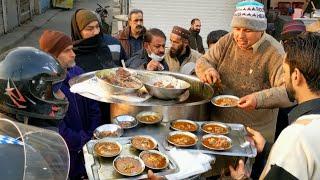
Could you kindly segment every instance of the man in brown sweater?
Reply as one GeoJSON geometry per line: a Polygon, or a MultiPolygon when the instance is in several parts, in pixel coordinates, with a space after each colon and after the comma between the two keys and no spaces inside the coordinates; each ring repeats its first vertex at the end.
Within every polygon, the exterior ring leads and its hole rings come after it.
{"type": "Polygon", "coordinates": [[[231,24],[233,30],[218,41],[215,45],[211,47],[207,53],[197,60],[196,67],[196,74],[202,81],[210,84],[220,82],[222,83],[222,94],[230,94],[242,97],[239,102],[238,108],[215,108],[211,118],[214,120],[232,123],[239,123],[258,129],[268,141],[273,141],[278,110],[277,107],[286,106],[290,104],[286,91],[284,87],[279,87],[282,83],[282,64],[285,53],[281,44],[265,32],[267,25],[262,3],[247,0],[238,3],[231,24]]]}

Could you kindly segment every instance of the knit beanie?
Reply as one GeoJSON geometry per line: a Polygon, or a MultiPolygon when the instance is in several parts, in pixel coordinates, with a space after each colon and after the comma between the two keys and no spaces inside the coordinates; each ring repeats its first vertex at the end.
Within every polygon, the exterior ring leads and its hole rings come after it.
{"type": "Polygon", "coordinates": [[[253,0],[246,0],[241,2],[237,3],[235,12],[232,19],[231,26],[232,27],[245,28],[250,29],[254,31],[265,31],[267,27],[267,18],[266,20],[264,9],[264,5],[260,3],[253,0]]]}
{"type": "Polygon", "coordinates": [[[70,37],[66,35],[62,32],[58,31],[45,30],[41,36],[39,40],[40,49],[52,55],[57,58],[62,51],[69,46],[72,45],[72,41],[70,37]]]}
{"type": "Polygon", "coordinates": [[[81,31],[90,23],[94,21],[98,21],[98,19],[96,15],[97,14],[93,14],[95,13],[89,10],[83,9],[82,9],[78,11],[76,15],[76,20],[78,27],[79,31],[81,31]]]}
{"type": "Polygon", "coordinates": [[[285,24],[284,23],[283,29],[281,33],[281,40],[288,40],[295,37],[301,33],[306,31],[306,27],[302,21],[298,20],[294,20],[289,22],[285,24]]]}
{"type": "Polygon", "coordinates": [[[174,26],[172,30],[172,33],[177,35],[180,36],[185,39],[189,39],[190,34],[190,30],[189,32],[188,30],[178,26],[174,26]]]}

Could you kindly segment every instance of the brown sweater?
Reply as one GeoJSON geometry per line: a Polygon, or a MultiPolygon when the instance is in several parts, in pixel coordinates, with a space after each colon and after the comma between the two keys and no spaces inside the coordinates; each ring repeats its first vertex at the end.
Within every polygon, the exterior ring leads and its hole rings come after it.
{"type": "Polygon", "coordinates": [[[196,64],[196,74],[203,72],[208,68],[213,67],[219,72],[222,83],[224,86],[222,94],[229,94],[241,97],[256,92],[256,96],[258,101],[257,109],[252,111],[247,111],[237,108],[217,108],[216,106],[211,115],[212,120],[234,123],[240,123],[254,128],[258,130],[269,140],[273,141],[278,109],[261,109],[266,108],[285,106],[289,104],[289,101],[286,94],[285,88],[277,86],[282,85],[282,65],[284,53],[283,46],[268,34],[264,33],[260,40],[249,50],[241,50],[237,45],[233,38],[233,33],[231,32],[219,40],[215,45],[210,48],[208,52],[199,59],[196,64]],[[270,97],[273,100],[263,102],[270,97]]]}

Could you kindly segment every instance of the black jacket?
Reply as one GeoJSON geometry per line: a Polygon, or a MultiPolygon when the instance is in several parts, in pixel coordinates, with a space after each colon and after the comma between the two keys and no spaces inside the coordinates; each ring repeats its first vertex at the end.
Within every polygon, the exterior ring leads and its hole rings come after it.
{"type": "MultiPolygon", "coordinates": [[[[128,67],[134,69],[146,69],[147,64],[152,60],[149,58],[147,53],[145,49],[144,48],[133,54],[133,56],[129,59],[127,60],[126,65],[128,67]]],[[[164,59],[160,62],[163,66],[165,71],[167,71],[170,69],[164,59]]]]}
{"type": "Polygon", "coordinates": [[[205,52],[203,45],[202,38],[199,34],[199,33],[194,31],[190,29],[189,32],[190,30],[189,42],[189,46],[193,49],[201,53],[202,54],[206,53],[205,52]]]}

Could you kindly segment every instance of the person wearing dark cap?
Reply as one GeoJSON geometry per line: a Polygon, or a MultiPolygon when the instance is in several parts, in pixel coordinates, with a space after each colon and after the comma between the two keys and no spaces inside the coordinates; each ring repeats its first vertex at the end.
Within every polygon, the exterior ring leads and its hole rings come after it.
{"type": "Polygon", "coordinates": [[[191,20],[191,26],[189,30],[190,31],[189,42],[190,47],[195,50],[202,54],[206,53],[205,52],[203,45],[202,38],[199,34],[201,29],[201,23],[200,19],[196,18],[195,18],[191,20]]]}
{"type": "Polygon", "coordinates": [[[82,147],[91,139],[94,129],[100,124],[100,112],[98,103],[92,100],[70,92],[69,80],[74,77],[79,75],[84,72],[81,68],[75,65],[75,54],[73,51],[73,46],[71,38],[63,33],[58,31],[45,30],[42,34],[39,40],[40,49],[54,56],[60,64],[67,72],[66,80],[54,86],[54,91],[60,91],[60,96],[68,98],[69,104],[68,110],[63,120],[58,125],[59,132],[66,142],[68,146],[70,157],[70,165],[69,180],[75,180],[80,179],[87,176],[86,175],[83,158],[82,147]]]}
{"type": "Polygon", "coordinates": [[[146,31],[146,29],[143,25],[143,11],[139,9],[134,9],[129,12],[128,19],[128,26],[122,30],[118,32],[119,33],[115,36],[120,42],[124,48],[128,58],[131,58],[135,53],[143,48],[143,43],[144,35],[146,31]]]}
{"type": "Polygon", "coordinates": [[[297,36],[301,33],[306,31],[306,27],[304,23],[300,20],[292,20],[292,21],[285,23],[282,30],[280,38],[283,41],[285,41],[293,38],[297,36]]]}
{"type": "Polygon", "coordinates": [[[200,53],[190,48],[188,40],[190,35],[189,31],[183,28],[178,26],[174,26],[170,35],[170,39],[171,45],[170,50],[165,52],[165,60],[169,67],[169,71],[175,72],[179,72],[185,74],[193,74],[194,72],[195,63],[196,61],[201,55],[200,53]]]}
{"type": "MultiPolygon", "coordinates": [[[[280,37],[282,45],[283,44],[289,40],[294,38],[298,36],[300,34],[304,32],[306,32],[306,27],[302,21],[298,20],[293,20],[284,24],[283,29],[280,37]]],[[[288,126],[290,122],[289,123],[288,117],[288,113],[295,107],[287,107],[285,108],[279,108],[279,112],[278,112],[276,128],[275,135],[275,140],[276,140],[284,128],[288,126]]]]}
{"type": "Polygon", "coordinates": [[[117,67],[121,66],[121,61],[122,59],[126,60],[127,58],[124,50],[119,41],[111,36],[103,33],[101,30],[101,26],[98,19],[97,15],[92,11],[84,9],[78,9],[74,14],[71,21],[71,29],[72,39],[74,42],[74,51],[77,55],[75,60],[78,66],[79,66],[86,72],[98,70],[106,68],[110,68],[117,67]]]}
{"type": "Polygon", "coordinates": [[[210,47],[212,46],[217,42],[218,42],[219,39],[225,35],[229,33],[228,32],[224,30],[216,30],[212,31],[208,34],[207,39],[207,41],[208,49],[212,48],[210,47]]]}

